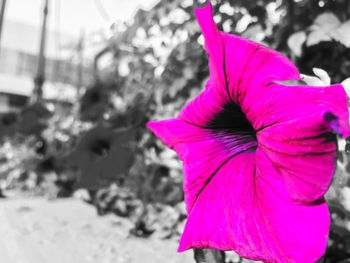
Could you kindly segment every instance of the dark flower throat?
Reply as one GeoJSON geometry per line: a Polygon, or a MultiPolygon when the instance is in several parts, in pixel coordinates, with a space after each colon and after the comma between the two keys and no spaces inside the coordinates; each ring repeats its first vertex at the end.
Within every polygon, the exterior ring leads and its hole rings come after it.
{"type": "Polygon", "coordinates": [[[235,103],[231,102],[224,105],[223,110],[216,115],[208,124],[207,127],[213,131],[214,133],[219,135],[221,134],[229,138],[231,134],[235,139],[231,141],[236,145],[233,146],[238,146],[237,144],[252,142],[257,142],[256,133],[252,125],[243,112],[240,106],[235,103]]]}
{"type": "Polygon", "coordinates": [[[257,143],[256,132],[239,105],[232,102],[225,105],[224,106],[221,112],[218,113],[213,119],[209,121],[206,127],[212,131],[214,136],[216,136],[218,140],[222,142],[232,154],[222,163],[218,167],[211,175],[198,193],[197,198],[209,183],[211,180],[221,168],[223,166],[229,161],[236,156],[242,153],[253,152],[257,149],[257,143]]]}

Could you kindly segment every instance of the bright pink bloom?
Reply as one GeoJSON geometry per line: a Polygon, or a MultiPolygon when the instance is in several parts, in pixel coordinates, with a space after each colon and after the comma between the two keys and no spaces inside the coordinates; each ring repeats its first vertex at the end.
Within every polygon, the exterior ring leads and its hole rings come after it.
{"type": "Polygon", "coordinates": [[[259,44],[231,35],[219,31],[212,18],[212,8],[210,4],[195,11],[204,36],[206,50],[209,56],[210,78],[204,91],[184,108],[177,118],[169,120],[148,123],[148,127],[166,144],[177,152],[183,162],[185,199],[187,206],[188,220],[180,242],[179,252],[192,248],[213,248],[221,250],[233,250],[246,258],[268,262],[296,262],[301,263],[315,262],[325,251],[329,229],[330,218],[328,209],[323,197],[331,182],[335,169],[335,161],[337,153],[336,132],[344,137],[349,134],[347,97],[343,87],[339,84],[326,87],[300,86],[287,86],[276,83],[280,81],[301,79],[298,70],[286,57],[259,44]]]}

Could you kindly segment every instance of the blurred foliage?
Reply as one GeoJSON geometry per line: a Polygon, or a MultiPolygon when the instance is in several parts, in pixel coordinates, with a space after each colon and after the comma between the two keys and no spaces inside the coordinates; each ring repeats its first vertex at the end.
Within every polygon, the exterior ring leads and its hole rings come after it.
{"type": "MultiPolygon", "coordinates": [[[[9,112],[0,116],[0,135],[3,142],[0,152],[0,178],[4,178],[3,188],[27,190],[52,196],[69,196],[79,187],[88,189],[90,194],[83,198],[97,206],[98,214],[113,213],[131,218],[136,225],[131,234],[145,237],[151,235],[167,238],[181,234],[185,217],[183,199],[181,165],[174,153],[157,140],[145,127],[147,120],[174,117],[187,101],[197,95],[208,76],[207,59],[202,47],[203,41],[193,13],[194,6],[201,6],[205,1],[180,0],[161,1],[149,11],[138,10],[131,24],[113,25],[113,35],[106,42],[101,57],[105,52],[112,57],[110,65],[98,72],[95,82],[85,89],[78,104],[55,111],[49,111],[47,103],[28,106],[20,112],[9,112]]],[[[294,61],[303,73],[312,74],[312,67],[322,68],[328,72],[334,82],[339,82],[350,76],[350,0],[227,0],[214,2],[215,20],[223,31],[240,35],[276,49],[294,61]]],[[[350,257],[350,171],[349,158],[341,147],[335,179],[327,196],[332,216],[332,225],[327,253],[319,262],[346,262],[350,257]]],[[[236,255],[227,258],[227,262],[245,262],[236,255]]]]}

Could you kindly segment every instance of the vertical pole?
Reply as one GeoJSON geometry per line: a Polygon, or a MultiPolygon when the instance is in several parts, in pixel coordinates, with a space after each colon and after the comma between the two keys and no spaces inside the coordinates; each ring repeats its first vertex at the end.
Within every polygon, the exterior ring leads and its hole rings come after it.
{"type": "Polygon", "coordinates": [[[52,77],[53,81],[57,81],[61,79],[61,58],[60,54],[61,50],[60,25],[61,9],[61,5],[60,0],[56,0],[55,11],[55,30],[58,34],[55,34],[55,50],[56,56],[54,62],[52,77]]]}
{"type": "Polygon", "coordinates": [[[3,23],[5,12],[6,4],[6,0],[2,0],[1,2],[0,17],[0,51],[1,49],[1,37],[2,33],[3,23]]]}
{"type": "Polygon", "coordinates": [[[77,74],[77,82],[76,86],[77,86],[78,95],[80,95],[81,90],[81,86],[82,88],[84,82],[83,80],[83,76],[84,58],[84,50],[85,34],[84,30],[82,30],[77,48],[78,63],[77,74]]]}
{"type": "Polygon", "coordinates": [[[32,102],[36,102],[41,100],[43,92],[42,89],[45,79],[45,57],[46,37],[46,33],[48,9],[48,4],[49,0],[44,0],[43,19],[41,31],[40,43],[39,52],[38,58],[37,71],[36,75],[34,79],[34,86],[32,102]]]}
{"type": "MultiPolygon", "coordinates": [[[[0,17],[0,52],[1,50],[1,39],[2,39],[1,37],[2,33],[3,23],[5,12],[6,4],[6,0],[2,0],[1,2],[0,17]]],[[[4,198],[5,197],[2,192],[2,190],[0,187],[0,198],[4,198]]]]}

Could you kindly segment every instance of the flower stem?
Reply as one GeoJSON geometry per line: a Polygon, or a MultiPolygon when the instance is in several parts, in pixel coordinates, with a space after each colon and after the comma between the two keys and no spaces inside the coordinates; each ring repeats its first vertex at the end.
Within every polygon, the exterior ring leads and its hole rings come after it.
{"type": "Polygon", "coordinates": [[[194,249],[194,258],[196,261],[196,263],[225,263],[225,253],[222,251],[211,249],[194,249]]]}

